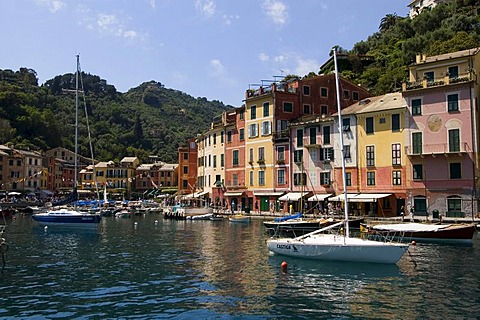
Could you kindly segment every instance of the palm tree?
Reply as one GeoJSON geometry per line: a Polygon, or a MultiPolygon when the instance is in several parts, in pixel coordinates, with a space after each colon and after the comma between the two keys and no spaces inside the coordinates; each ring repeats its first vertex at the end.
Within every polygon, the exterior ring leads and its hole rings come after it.
{"type": "Polygon", "coordinates": [[[392,13],[394,14],[388,14],[384,17],[381,20],[381,22],[379,26],[379,30],[382,32],[387,30],[394,26],[399,18],[396,13],[392,13]]]}

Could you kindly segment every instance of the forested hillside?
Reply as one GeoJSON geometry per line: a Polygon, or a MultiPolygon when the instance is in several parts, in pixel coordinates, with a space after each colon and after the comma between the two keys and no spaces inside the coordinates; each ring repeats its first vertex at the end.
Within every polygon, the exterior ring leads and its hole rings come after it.
{"type": "MultiPolygon", "coordinates": [[[[209,101],[205,98],[194,98],[180,91],[165,88],[162,84],[154,81],[145,83],[124,93],[120,93],[112,86],[98,76],[81,73],[85,101],[80,94],[79,113],[79,147],[81,155],[90,156],[87,126],[87,117],[94,148],[95,158],[99,160],[118,160],[126,156],[136,155],[144,161],[150,161],[149,156],[158,156],[160,160],[168,162],[177,162],[177,147],[187,140],[208,129],[214,117],[231,107],[217,101],[209,101]]],[[[22,68],[18,71],[0,70],[0,144],[13,143],[17,147],[29,147],[34,149],[45,150],[59,146],[73,150],[75,109],[75,74],[66,74],[47,81],[39,87],[35,71],[31,69],[22,68]]]]}
{"type": "MultiPolygon", "coordinates": [[[[214,117],[231,108],[218,101],[208,101],[204,98],[194,98],[183,92],[166,88],[159,82],[148,82],[121,94],[111,85],[96,75],[82,74],[87,113],[93,140],[95,158],[99,160],[118,160],[126,156],[136,155],[144,161],[151,155],[158,156],[162,161],[177,162],[177,146],[207,130],[214,117]]],[[[341,49],[348,61],[347,66],[341,70],[341,75],[355,83],[359,83],[376,95],[399,90],[402,82],[407,79],[408,65],[414,62],[416,54],[436,55],[480,46],[479,0],[455,0],[445,4],[440,4],[432,10],[423,10],[414,20],[388,13],[379,23],[379,30],[364,40],[357,42],[351,50],[341,49]]],[[[74,94],[65,91],[75,88],[74,73],[58,76],[39,86],[35,70],[22,68],[18,71],[0,70],[0,144],[14,143],[16,147],[27,147],[44,150],[59,146],[73,149],[73,128],[75,104],[74,94]]],[[[80,153],[89,157],[85,113],[82,108],[80,115],[80,153]]],[[[331,64],[329,69],[311,72],[308,76],[331,71],[331,64]]]]}

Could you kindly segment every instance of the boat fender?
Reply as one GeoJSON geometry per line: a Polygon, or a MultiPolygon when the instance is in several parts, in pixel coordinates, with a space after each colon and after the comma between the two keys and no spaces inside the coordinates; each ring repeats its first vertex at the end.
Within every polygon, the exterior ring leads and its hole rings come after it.
{"type": "Polygon", "coordinates": [[[412,246],[416,246],[416,241],[412,241],[411,244],[412,246]]]}
{"type": "Polygon", "coordinates": [[[283,261],[281,264],[281,270],[284,272],[286,272],[288,267],[288,265],[286,261],[283,261]]]}

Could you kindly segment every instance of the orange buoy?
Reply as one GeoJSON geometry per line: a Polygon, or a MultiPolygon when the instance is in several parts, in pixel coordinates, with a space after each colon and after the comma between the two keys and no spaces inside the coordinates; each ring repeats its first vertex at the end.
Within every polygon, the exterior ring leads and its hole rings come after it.
{"type": "Polygon", "coordinates": [[[281,267],[283,271],[286,271],[288,266],[287,262],[283,261],[281,264],[281,267]]]}
{"type": "Polygon", "coordinates": [[[414,246],[416,246],[416,241],[412,241],[411,244],[414,246]]]}

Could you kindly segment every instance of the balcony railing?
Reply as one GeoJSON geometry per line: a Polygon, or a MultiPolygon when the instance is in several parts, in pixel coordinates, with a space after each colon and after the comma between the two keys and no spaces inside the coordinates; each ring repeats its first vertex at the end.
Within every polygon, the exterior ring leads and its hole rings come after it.
{"type": "Polygon", "coordinates": [[[434,80],[422,79],[417,79],[417,81],[410,81],[402,83],[402,91],[406,91],[420,89],[435,87],[458,83],[467,82],[473,80],[473,78],[470,73],[466,73],[461,75],[454,77],[447,76],[433,79],[434,80]]]}
{"type": "Polygon", "coordinates": [[[283,139],[288,139],[290,138],[290,134],[289,130],[282,130],[273,133],[273,138],[274,140],[283,139]]]}
{"type": "Polygon", "coordinates": [[[444,155],[452,154],[450,155],[472,152],[472,150],[468,144],[465,142],[459,144],[458,148],[454,148],[450,147],[448,143],[438,144],[433,144],[423,145],[420,147],[406,146],[405,148],[407,156],[422,156],[429,155],[446,154],[444,155]]]}

